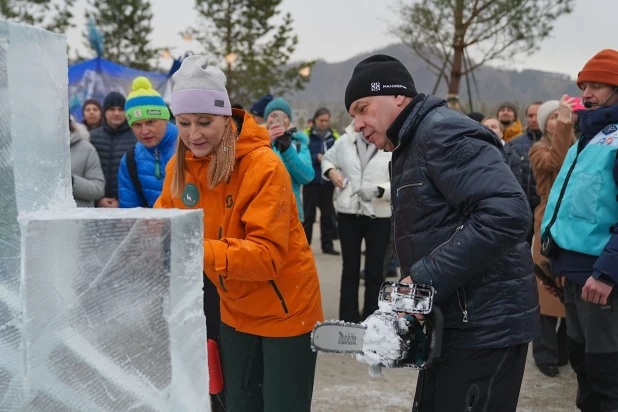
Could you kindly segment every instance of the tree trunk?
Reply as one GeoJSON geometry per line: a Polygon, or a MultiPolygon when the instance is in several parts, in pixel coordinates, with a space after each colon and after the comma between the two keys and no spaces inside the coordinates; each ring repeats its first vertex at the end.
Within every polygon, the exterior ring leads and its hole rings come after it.
{"type": "Polygon", "coordinates": [[[453,65],[451,70],[450,77],[448,85],[448,93],[458,95],[459,93],[460,85],[462,74],[463,48],[459,47],[455,47],[454,50],[453,61],[453,65]]]}
{"type": "Polygon", "coordinates": [[[465,30],[463,23],[464,0],[456,0],[456,3],[454,13],[455,25],[453,44],[453,62],[448,84],[448,93],[458,95],[459,93],[460,85],[462,74],[462,67],[464,52],[463,39],[464,41],[465,30]]]}

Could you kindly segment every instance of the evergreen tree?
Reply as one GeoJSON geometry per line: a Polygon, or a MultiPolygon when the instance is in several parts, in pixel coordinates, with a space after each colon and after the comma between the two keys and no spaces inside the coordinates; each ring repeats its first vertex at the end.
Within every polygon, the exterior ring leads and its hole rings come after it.
{"type": "MultiPolygon", "coordinates": [[[[89,0],[90,10],[86,10],[86,19],[93,19],[97,27],[104,34],[104,44],[103,57],[114,62],[143,70],[151,70],[151,66],[158,54],[158,50],[150,46],[149,38],[152,32],[151,22],[153,15],[151,9],[151,4],[149,0],[89,0]]],[[[86,41],[86,46],[92,50],[90,43],[86,41]]],[[[84,37],[88,39],[88,34],[84,32],[84,37]]]]}
{"type": "Polygon", "coordinates": [[[69,28],[75,26],[70,22],[73,16],[71,10],[74,4],[75,0],[0,0],[0,17],[9,20],[28,24],[41,27],[57,33],[63,33],[69,28]]]}
{"type": "Polygon", "coordinates": [[[293,20],[289,12],[282,16],[282,24],[276,25],[271,21],[282,14],[278,8],[282,0],[196,0],[196,9],[199,13],[202,21],[199,29],[193,29],[193,33],[198,41],[204,45],[204,53],[210,56],[212,64],[223,67],[227,77],[227,89],[232,102],[249,106],[262,95],[269,93],[280,95],[304,89],[304,85],[309,81],[310,69],[314,62],[303,62],[290,65],[289,61],[298,43],[298,37],[294,34],[292,28],[293,20]]]}

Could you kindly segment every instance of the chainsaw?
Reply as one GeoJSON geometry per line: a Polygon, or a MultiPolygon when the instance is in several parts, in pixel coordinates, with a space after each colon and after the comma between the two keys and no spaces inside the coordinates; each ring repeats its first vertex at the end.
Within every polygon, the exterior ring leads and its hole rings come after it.
{"type": "Polygon", "coordinates": [[[379,309],[371,315],[361,324],[348,323],[341,321],[327,321],[319,323],[315,326],[311,338],[312,350],[321,352],[356,355],[357,360],[377,367],[424,369],[432,367],[440,357],[443,325],[443,317],[438,307],[432,304],[435,292],[432,286],[394,282],[384,282],[381,287],[378,299],[379,309]],[[413,315],[423,315],[420,320],[413,315]]]}

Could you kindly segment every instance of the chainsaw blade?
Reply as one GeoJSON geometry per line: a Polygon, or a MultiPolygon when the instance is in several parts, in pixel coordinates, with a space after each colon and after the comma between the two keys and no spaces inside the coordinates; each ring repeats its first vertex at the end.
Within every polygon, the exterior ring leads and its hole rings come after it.
{"type": "Polygon", "coordinates": [[[366,330],[364,326],[357,324],[338,321],[326,321],[315,326],[311,339],[311,344],[314,351],[343,354],[363,354],[363,340],[366,330]]]}

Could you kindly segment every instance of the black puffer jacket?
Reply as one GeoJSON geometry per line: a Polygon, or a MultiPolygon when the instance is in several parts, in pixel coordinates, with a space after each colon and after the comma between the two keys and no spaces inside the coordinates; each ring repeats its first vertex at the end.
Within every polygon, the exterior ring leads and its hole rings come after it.
{"type": "Polygon", "coordinates": [[[105,197],[114,198],[118,198],[118,172],[121,160],[124,154],[133,148],[137,141],[136,137],[127,122],[116,129],[112,129],[104,119],[103,126],[90,132],[90,141],[95,146],[101,162],[101,166],[106,179],[105,197]]]}
{"type": "Polygon", "coordinates": [[[539,332],[539,312],[537,288],[534,276],[530,248],[523,240],[529,228],[531,214],[525,196],[506,163],[502,144],[493,133],[462,114],[448,108],[444,100],[420,94],[408,105],[387,131],[395,146],[392,159],[392,184],[395,240],[402,273],[411,275],[414,283],[434,285],[437,293],[435,298],[445,317],[444,345],[461,348],[501,348],[531,341],[539,332]]]}

